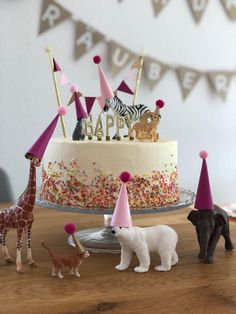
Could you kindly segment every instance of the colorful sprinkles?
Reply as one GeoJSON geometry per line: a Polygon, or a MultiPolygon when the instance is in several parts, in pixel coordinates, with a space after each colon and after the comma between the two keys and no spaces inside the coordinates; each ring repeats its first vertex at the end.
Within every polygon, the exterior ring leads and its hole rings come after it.
{"type": "MultiPolygon", "coordinates": [[[[91,178],[89,173],[87,173],[81,169],[77,161],[73,159],[67,167],[64,162],[50,162],[47,171],[43,170],[42,177],[42,185],[41,196],[46,200],[63,205],[85,208],[103,208],[105,209],[114,208],[117,200],[120,187],[120,182],[119,177],[115,177],[111,174],[107,174],[103,173],[97,169],[93,168],[93,177],[91,178]]],[[[170,171],[166,170],[160,171],[154,170],[151,175],[142,175],[144,176],[133,175],[127,186],[130,206],[131,209],[138,209],[151,208],[175,202],[179,199],[179,190],[177,176],[177,168],[176,166],[170,171]]],[[[95,167],[95,162],[92,166],[95,167]]]]}

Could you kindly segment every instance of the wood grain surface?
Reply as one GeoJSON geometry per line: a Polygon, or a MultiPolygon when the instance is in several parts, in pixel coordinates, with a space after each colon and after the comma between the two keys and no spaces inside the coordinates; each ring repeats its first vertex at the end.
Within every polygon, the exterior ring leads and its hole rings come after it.
{"type": "MultiPolygon", "coordinates": [[[[0,274],[1,278],[0,295],[0,314],[17,313],[85,314],[100,313],[167,313],[188,313],[199,314],[236,313],[236,259],[235,252],[225,252],[222,238],[216,249],[215,264],[209,265],[200,263],[197,258],[198,248],[194,229],[190,222],[186,219],[189,209],[168,213],[151,215],[133,216],[133,225],[146,226],[156,224],[168,224],[176,230],[179,236],[177,250],[180,261],[170,272],[162,273],[152,270],[159,262],[159,257],[154,254],[149,272],[144,274],[137,274],[132,270],[138,263],[136,257],[133,258],[131,268],[123,272],[118,272],[114,268],[119,262],[120,254],[92,254],[90,258],[84,262],[80,270],[81,275],[79,279],[71,276],[64,271],[65,279],[51,278],[51,262],[47,253],[41,246],[42,239],[56,252],[65,252],[74,249],[67,246],[67,236],[64,231],[64,223],[73,222],[80,229],[102,226],[104,217],[97,215],[88,215],[75,213],[61,212],[54,210],[35,207],[34,211],[35,219],[33,227],[33,255],[38,264],[38,268],[30,268],[26,263],[26,249],[23,250],[24,274],[20,275],[15,272],[15,265],[5,265],[2,257],[0,261],[0,274]]],[[[15,259],[15,230],[11,230],[8,235],[7,242],[11,254],[15,259]]],[[[236,224],[231,221],[231,231],[233,242],[236,243],[236,224]]],[[[0,208],[4,207],[3,203],[0,208]]]]}

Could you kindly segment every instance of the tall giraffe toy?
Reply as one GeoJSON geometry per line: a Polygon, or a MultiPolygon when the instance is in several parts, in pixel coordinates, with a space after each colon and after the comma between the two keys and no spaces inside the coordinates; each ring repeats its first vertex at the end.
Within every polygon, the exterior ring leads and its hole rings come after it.
{"type": "Polygon", "coordinates": [[[36,264],[32,258],[31,243],[31,230],[34,219],[33,215],[33,211],[36,195],[36,167],[39,167],[43,156],[49,141],[56,127],[59,117],[66,114],[67,108],[60,106],[57,111],[58,113],[49,125],[44,131],[38,139],[28,151],[25,156],[28,159],[30,159],[30,168],[28,184],[24,192],[18,199],[14,205],[9,208],[4,208],[0,210],[0,242],[2,245],[2,249],[5,260],[8,264],[13,262],[6,245],[6,235],[10,228],[13,228],[17,230],[16,255],[16,269],[18,273],[22,274],[23,270],[21,257],[22,241],[23,233],[27,233],[27,257],[30,266],[34,267],[36,264]]]}
{"type": "Polygon", "coordinates": [[[22,262],[21,258],[22,240],[24,230],[27,235],[27,257],[30,266],[34,267],[36,264],[32,258],[31,243],[31,230],[34,219],[33,214],[33,210],[35,201],[36,193],[36,166],[40,166],[40,162],[37,157],[33,157],[30,161],[30,168],[28,184],[25,190],[14,205],[9,208],[5,208],[0,211],[0,230],[2,249],[5,260],[8,263],[12,263],[13,261],[9,253],[7,248],[5,239],[8,231],[11,227],[17,229],[16,258],[17,273],[23,273],[22,262]]]}

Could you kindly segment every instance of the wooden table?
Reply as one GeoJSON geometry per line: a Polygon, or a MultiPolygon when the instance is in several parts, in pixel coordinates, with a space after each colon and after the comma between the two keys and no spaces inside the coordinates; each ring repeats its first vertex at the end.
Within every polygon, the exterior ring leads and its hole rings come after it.
{"type": "MultiPolygon", "coordinates": [[[[120,254],[93,254],[82,266],[80,270],[81,275],[79,279],[70,276],[65,272],[65,278],[61,280],[50,276],[51,270],[51,262],[47,252],[40,246],[43,239],[54,251],[63,252],[74,249],[67,246],[67,235],[64,231],[64,223],[73,222],[81,229],[102,226],[102,216],[71,213],[35,207],[34,211],[35,217],[33,228],[33,255],[38,264],[38,268],[31,268],[26,265],[24,266],[25,274],[20,275],[15,272],[15,265],[5,265],[2,258],[0,265],[1,286],[0,295],[0,314],[15,313],[44,313],[77,314],[108,313],[140,313],[144,314],[155,313],[182,313],[204,314],[215,313],[236,313],[236,259],[235,252],[224,252],[223,238],[218,245],[214,264],[210,265],[200,263],[197,258],[198,248],[194,228],[186,218],[190,209],[167,213],[151,215],[133,216],[134,225],[146,226],[156,224],[169,224],[179,233],[179,241],[177,249],[180,261],[170,272],[162,273],[153,270],[154,265],[159,264],[159,257],[153,254],[150,272],[143,274],[137,274],[132,270],[137,263],[136,257],[133,258],[131,268],[123,272],[118,272],[114,268],[119,262],[120,254]]],[[[8,235],[7,240],[11,255],[15,257],[15,230],[11,230],[8,235]]],[[[236,243],[236,224],[231,222],[231,231],[233,242],[236,243]]],[[[24,262],[26,254],[24,248],[23,255],[24,262]]]]}

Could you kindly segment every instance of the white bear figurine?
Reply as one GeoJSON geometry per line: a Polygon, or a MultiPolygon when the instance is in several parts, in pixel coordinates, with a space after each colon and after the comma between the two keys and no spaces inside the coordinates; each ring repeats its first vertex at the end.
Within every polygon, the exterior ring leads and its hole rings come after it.
{"type": "Polygon", "coordinates": [[[178,256],[175,249],[178,241],[178,236],[174,229],[166,225],[158,225],[154,226],[142,228],[135,226],[127,228],[123,227],[113,227],[112,232],[118,239],[120,243],[121,247],[121,259],[120,264],[115,267],[117,270],[121,271],[127,269],[129,266],[132,258],[133,252],[135,252],[140,263],[139,266],[134,268],[134,271],[140,273],[146,272],[149,270],[150,262],[150,257],[149,252],[155,252],[159,254],[161,259],[161,265],[155,267],[155,271],[170,271],[172,265],[175,265],[178,261],[178,256]]]}

